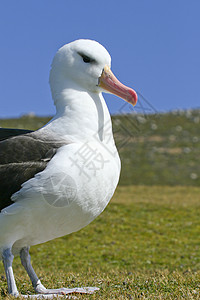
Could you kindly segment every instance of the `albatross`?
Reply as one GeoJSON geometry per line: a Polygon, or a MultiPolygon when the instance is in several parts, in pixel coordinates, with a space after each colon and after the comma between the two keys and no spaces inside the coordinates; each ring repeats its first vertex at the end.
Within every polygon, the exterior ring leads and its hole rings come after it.
{"type": "Polygon", "coordinates": [[[29,276],[37,296],[46,295],[50,297],[57,294],[66,294],[75,292],[86,293],[91,293],[95,291],[95,287],[68,289],[69,288],[51,289],[45,288],[37,276],[31,264],[29,250],[30,246],[40,244],[77,231],[89,224],[104,210],[113,195],[118,183],[121,165],[120,160],[113,137],[111,119],[107,106],[101,92],[113,93],[134,106],[137,101],[137,95],[134,90],[122,84],[111,71],[111,57],[105,48],[96,41],[80,39],[67,44],[60,48],[54,57],[51,67],[49,81],[53,100],[56,107],[56,113],[52,120],[43,127],[35,131],[11,129],[0,129],[0,250],[6,276],[9,294],[15,296],[19,295],[14,276],[12,264],[15,255],[20,255],[21,262],[29,276]]]}

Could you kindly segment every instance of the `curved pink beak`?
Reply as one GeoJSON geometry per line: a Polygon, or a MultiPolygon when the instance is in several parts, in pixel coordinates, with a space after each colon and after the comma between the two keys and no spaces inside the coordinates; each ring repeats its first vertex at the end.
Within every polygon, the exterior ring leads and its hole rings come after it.
{"type": "Polygon", "coordinates": [[[134,106],[137,102],[137,93],[132,89],[122,84],[114,75],[109,67],[109,66],[106,65],[104,68],[102,73],[99,79],[99,87],[123,99],[134,106]]]}

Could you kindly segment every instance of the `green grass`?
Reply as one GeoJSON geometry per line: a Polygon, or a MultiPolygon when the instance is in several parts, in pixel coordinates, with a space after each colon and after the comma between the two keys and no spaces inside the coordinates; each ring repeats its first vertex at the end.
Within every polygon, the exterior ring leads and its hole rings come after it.
{"type": "MultiPolygon", "coordinates": [[[[90,296],[86,295],[78,296],[79,299],[200,299],[200,246],[199,242],[200,222],[200,204],[199,199],[200,187],[138,186],[132,186],[124,187],[120,186],[117,190],[113,199],[104,212],[93,222],[85,228],[78,232],[62,238],[40,245],[31,248],[32,260],[36,272],[47,287],[55,287],[64,286],[68,287],[83,286],[99,286],[101,290],[90,296]]],[[[14,270],[19,290],[23,293],[33,293],[33,289],[27,276],[21,266],[18,257],[14,262],[14,270]]],[[[7,287],[1,262],[0,269],[0,285],[2,289],[1,293],[2,297],[6,295],[7,287]]]]}
{"type": "Polygon", "coordinates": [[[194,110],[192,111],[184,111],[151,115],[142,115],[116,116],[113,120],[114,126],[113,126],[116,138],[116,142],[119,148],[120,155],[122,159],[122,171],[120,184],[125,185],[140,184],[151,185],[177,185],[200,186],[200,110],[194,110]]]}

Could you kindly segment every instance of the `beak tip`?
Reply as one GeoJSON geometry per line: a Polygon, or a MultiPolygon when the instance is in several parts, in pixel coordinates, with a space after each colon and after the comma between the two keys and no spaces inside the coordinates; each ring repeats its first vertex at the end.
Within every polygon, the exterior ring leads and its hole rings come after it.
{"type": "Polygon", "coordinates": [[[138,98],[137,93],[132,89],[129,90],[130,98],[129,100],[128,98],[128,102],[134,106],[137,104],[138,98]]]}

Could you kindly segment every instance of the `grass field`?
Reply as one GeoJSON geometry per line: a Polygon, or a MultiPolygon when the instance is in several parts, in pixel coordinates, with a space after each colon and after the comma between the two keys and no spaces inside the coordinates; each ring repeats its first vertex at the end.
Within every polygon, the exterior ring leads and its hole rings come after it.
{"type": "MultiPolygon", "coordinates": [[[[200,299],[200,245],[199,241],[200,223],[200,204],[199,200],[200,188],[196,187],[142,186],[119,187],[112,201],[103,213],[93,222],[81,231],[39,246],[32,247],[31,251],[33,264],[43,283],[48,287],[98,286],[101,290],[90,296],[86,295],[78,296],[79,299],[200,299]]],[[[19,290],[23,293],[33,293],[33,289],[27,276],[22,268],[18,257],[14,263],[14,269],[19,290]]],[[[2,298],[6,295],[7,287],[2,264],[0,264],[0,282],[2,298]]]]}
{"type": "MultiPolygon", "coordinates": [[[[81,231],[45,244],[36,246],[31,248],[33,266],[45,286],[50,288],[55,287],[96,286],[101,289],[93,295],[79,295],[77,299],[200,299],[200,243],[199,239],[200,223],[200,110],[191,110],[152,115],[134,114],[127,116],[122,115],[113,117],[113,130],[122,161],[122,172],[119,186],[111,202],[103,213],[93,222],[81,231]]],[[[50,118],[43,118],[24,116],[18,119],[0,120],[0,127],[35,129],[44,125],[50,118]]],[[[20,263],[18,257],[14,261],[14,270],[18,287],[21,292],[25,294],[34,292],[29,280],[20,263]]],[[[2,263],[0,263],[0,277],[1,297],[11,299],[7,294],[7,286],[2,263]]]]}

